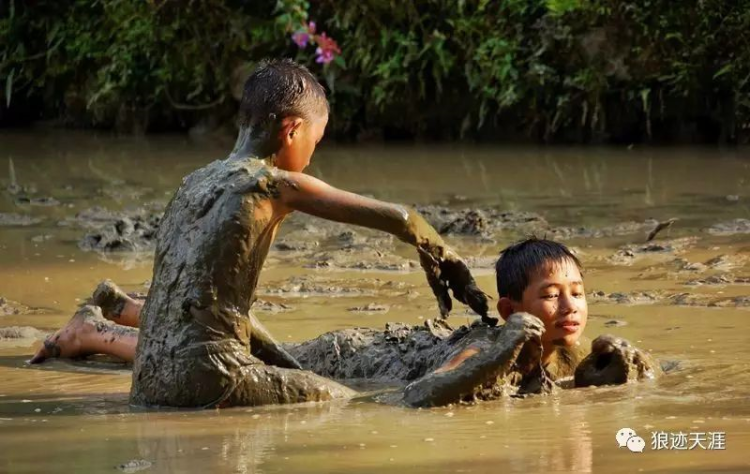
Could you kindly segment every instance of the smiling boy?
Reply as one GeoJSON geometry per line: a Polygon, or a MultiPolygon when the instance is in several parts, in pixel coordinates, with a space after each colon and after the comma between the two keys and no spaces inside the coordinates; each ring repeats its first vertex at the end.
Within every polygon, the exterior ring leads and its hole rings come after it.
{"type": "Polygon", "coordinates": [[[576,367],[590,351],[589,344],[580,341],[588,320],[588,309],[579,259],[563,244],[545,239],[529,238],[504,249],[496,265],[496,280],[499,299],[496,307],[504,320],[515,312],[528,312],[541,320],[544,325],[542,363],[553,380],[572,376],[576,367]]]}

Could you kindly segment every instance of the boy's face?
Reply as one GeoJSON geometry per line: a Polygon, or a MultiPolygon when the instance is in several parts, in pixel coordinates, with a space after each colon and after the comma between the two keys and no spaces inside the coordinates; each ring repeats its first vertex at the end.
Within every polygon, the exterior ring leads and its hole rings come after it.
{"type": "Polygon", "coordinates": [[[281,147],[276,154],[275,162],[277,167],[288,171],[301,172],[308,166],[316,146],[323,137],[328,120],[328,115],[326,114],[314,120],[306,120],[299,117],[288,117],[283,120],[281,134],[281,147]]]}
{"type": "Polygon", "coordinates": [[[576,264],[568,259],[547,265],[532,275],[529,284],[523,293],[521,301],[515,301],[508,298],[499,298],[498,309],[504,318],[515,312],[527,312],[539,318],[545,324],[545,331],[542,337],[545,354],[551,354],[552,346],[573,346],[578,340],[586,327],[588,311],[582,276],[576,264]]]}

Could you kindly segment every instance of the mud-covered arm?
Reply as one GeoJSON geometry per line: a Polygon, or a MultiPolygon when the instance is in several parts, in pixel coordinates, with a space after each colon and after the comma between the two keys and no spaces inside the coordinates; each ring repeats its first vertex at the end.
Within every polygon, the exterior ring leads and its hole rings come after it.
{"type": "MultiPolygon", "coordinates": [[[[541,348],[541,337],[544,327],[539,319],[530,315],[517,313],[510,317],[495,340],[479,341],[464,350],[440,368],[408,385],[404,390],[403,399],[404,403],[413,407],[441,406],[458,402],[471,395],[481,386],[496,379],[507,372],[520,355],[525,345],[531,340],[536,347],[541,348]]],[[[537,351],[540,357],[541,352],[537,351]]]]}
{"type": "Polygon", "coordinates": [[[416,211],[406,207],[369,198],[335,188],[313,177],[299,173],[280,173],[277,177],[276,187],[279,202],[289,210],[296,210],[333,221],[352,224],[385,231],[416,247],[420,257],[420,262],[426,273],[428,281],[437,298],[442,316],[447,316],[453,306],[447,289],[452,289],[455,298],[469,306],[489,322],[496,322],[487,317],[487,297],[477,286],[467,266],[454,250],[448,247],[434,228],[416,211]]]}
{"type": "Polygon", "coordinates": [[[412,245],[424,248],[436,257],[443,257],[447,249],[440,235],[415,211],[403,206],[373,199],[339,189],[311,176],[300,173],[278,173],[276,186],[279,201],[289,209],[303,212],[333,221],[352,224],[385,231],[412,245]]]}

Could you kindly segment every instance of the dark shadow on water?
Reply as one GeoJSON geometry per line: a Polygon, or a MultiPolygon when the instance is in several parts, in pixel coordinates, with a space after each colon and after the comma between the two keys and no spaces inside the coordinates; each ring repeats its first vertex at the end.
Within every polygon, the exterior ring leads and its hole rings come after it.
{"type": "Polygon", "coordinates": [[[114,375],[131,373],[132,369],[132,364],[123,362],[115,358],[100,355],[77,359],[51,359],[39,364],[30,364],[31,354],[27,356],[0,356],[0,367],[48,371],[77,373],[84,374],[90,374],[94,373],[114,375]]]}

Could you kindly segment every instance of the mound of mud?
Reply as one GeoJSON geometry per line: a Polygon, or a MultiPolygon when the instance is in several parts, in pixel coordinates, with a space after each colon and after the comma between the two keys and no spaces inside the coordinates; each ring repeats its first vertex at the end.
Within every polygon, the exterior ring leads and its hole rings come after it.
{"type": "Polygon", "coordinates": [[[28,215],[24,215],[15,213],[0,213],[0,226],[29,226],[37,224],[43,221],[43,219],[39,217],[33,217],[28,215]]]}
{"type": "Polygon", "coordinates": [[[716,224],[707,229],[707,232],[713,235],[722,236],[726,236],[740,234],[746,234],[750,233],[750,219],[739,218],[731,221],[716,224]]]}
{"type": "Polygon", "coordinates": [[[79,246],[82,250],[104,252],[139,251],[150,250],[154,249],[156,236],[162,213],[147,206],[137,209],[118,212],[96,207],[79,212],[74,218],[69,218],[59,224],[63,226],[78,226],[89,230],[79,242],[79,246]]]}

